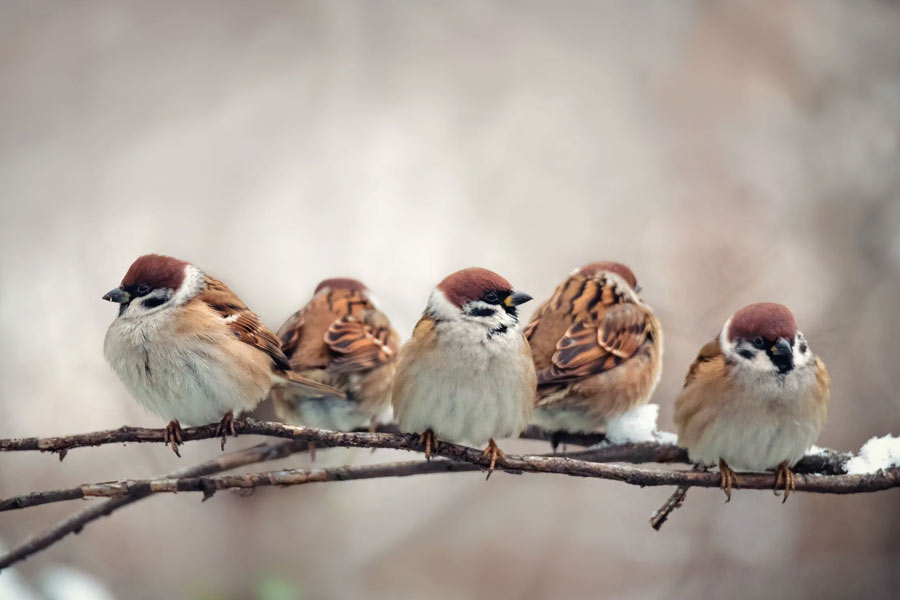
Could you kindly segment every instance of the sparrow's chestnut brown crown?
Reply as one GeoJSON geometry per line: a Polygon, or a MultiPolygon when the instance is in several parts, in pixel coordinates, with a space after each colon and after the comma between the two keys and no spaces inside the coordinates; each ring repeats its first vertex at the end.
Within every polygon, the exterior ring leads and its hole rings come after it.
{"type": "Polygon", "coordinates": [[[150,290],[161,288],[169,288],[175,291],[180,287],[185,277],[186,262],[172,257],[156,254],[149,254],[140,257],[133,262],[122,280],[121,287],[126,288],[141,284],[146,284],[150,290]]]}
{"type": "Polygon", "coordinates": [[[733,341],[739,338],[748,339],[759,337],[769,341],[773,341],[782,338],[789,340],[793,338],[796,332],[796,322],[794,316],[786,306],[775,303],[755,303],[738,310],[732,317],[728,333],[728,340],[733,341]]]}
{"type": "Polygon", "coordinates": [[[355,291],[364,291],[368,289],[363,283],[355,279],[349,278],[329,278],[320,282],[315,289],[314,295],[318,293],[325,288],[355,291]]]}
{"type": "Polygon", "coordinates": [[[629,267],[621,263],[610,261],[598,261],[582,266],[579,270],[580,274],[585,277],[591,277],[601,271],[606,271],[614,273],[623,278],[633,289],[637,290],[637,282],[635,276],[629,267]]]}
{"type": "Polygon", "coordinates": [[[443,292],[448,301],[461,309],[466,302],[473,300],[479,300],[491,292],[501,292],[505,297],[509,297],[513,292],[512,286],[507,280],[496,273],[483,268],[472,267],[455,272],[448,276],[438,284],[437,288],[443,292]]]}

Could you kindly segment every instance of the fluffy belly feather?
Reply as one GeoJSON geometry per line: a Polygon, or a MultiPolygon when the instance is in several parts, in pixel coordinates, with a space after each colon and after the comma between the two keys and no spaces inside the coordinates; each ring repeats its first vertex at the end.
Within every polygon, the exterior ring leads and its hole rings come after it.
{"type": "Polygon", "coordinates": [[[762,386],[758,389],[737,389],[729,397],[711,398],[706,401],[719,403],[718,415],[701,431],[694,430],[688,437],[691,441],[688,445],[689,456],[692,461],[715,465],[721,457],[733,470],[758,471],[773,469],[786,460],[790,466],[796,463],[815,442],[821,429],[824,415],[818,412],[808,388],[786,390],[777,386],[762,386]]]}
{"type": "Polygon", "coordinates": [[[409,366],[409,372],[398,376],[409,378],[404,388],[405,398],[395,404],[396,416],[402,431],[421,433],[430,427],[439,438],[447,441],[481,447],[492,438],[516,437],[525,428],[532,411],[535,395],[533,371],[530,378],[522,372],[522,368],[533,368],[530,361],[522,367],[515,357],[494,356],[484,362],[460,361],[453,364],[424,360],[418,364],[409,366]]]}
{"type": "Polygon", "coordinates": [[[587,432],[595,431],[601,424],[594,418],[589,417],[585,411],[578,408],[544,408],[540,407],[535,409],[531,419],[532,423],[548,431],[587,432]]]}
{"type": "Polygon", "coordinates": [[[228,355],[225,344],[216,344],[194,338],[183,339],[167,344],[155,342],[152,335],[141,336],[140,343],[135,343],[133,336],[114,326],[108,332],[104,348],[107,360],[133,396],[143,408],[167,420],[176,420],[187,425],[202,425],[218,421],[230,410],[236,414],[252,408],[267,395],[271,382],[271,374],[257,373],[244,377],[227,366],[234,363],[234,357],[228,355]]]}
{"type": "Polygon", "coordinates": [[[364,409],[355,401],[333,396],[322,396],[320,397],[303,397],[294,399],[289,402],[281,402],[276,404],[276,411],[280,419],[288,423],[297,423],[305,426],[336,431],[352,431],[356,429],[369,427],[373,423],[385,423],[391,421],[390,406],[385,406],[379,414],[372,415],[369,411],[364,409]]]}
{"type": "Polygon", "coordinates": [[[815,442],[818,435],[817,427],[811,422],[804,423],[792,420],[772,424],[749,426],[747,422],[738,418],[722,418],[710,424],[699,441],[688,450],[691,461],[715,465],[721,457],[732,469],[740,471],[761,471],[774,468],[783,461],[788,461],[788,465],[793,465],[802,458],[806,450],[815,442]]]}

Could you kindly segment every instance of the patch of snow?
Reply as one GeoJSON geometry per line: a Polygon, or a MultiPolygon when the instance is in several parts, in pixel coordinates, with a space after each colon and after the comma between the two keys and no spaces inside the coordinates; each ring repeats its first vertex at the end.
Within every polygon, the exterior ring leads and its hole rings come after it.
{"type": "Polygon", "coordinates": [[[807,451],[806,449],[805,456],[825,456],[829,454],[830,450],[826,448],[819,447],[813,444],[807,451]]]}
{"type": "Polygon", "coordinates": [[[115,600],[114,597],[101,581],[89,574],[69,567],[61,566],[55,566],[47,569],[41,578],[44,593],[49,600],[115,600]]]}
{"type": "MultiPolygon", "coordinates": [[[[32,591],[16,570],[15,568],[5,568],[0,579],[0,599],[11,600],[9,599],[24,600],[40,600],[38,595],[32,591]]],[[[7,550],[0,541],[0,554],[5,553],[7,550]]]]}
{"type": "Polygon", "coordinates": [[[894,467],[900,467],[900,436],[887,435],[882,437],[873,437],[863,445],[858,455],[848,460],[844,465],[848,474],[866,474],[875,473],[879,470],[894,467]]]}
{"type": "Polygon", "coordinates": [[[636,407],[617,417],[612,418],[607,422],[606,437],[610,442],[615,444],[628,443],[657,442],[661,443],[674,444],[677,438],[674,433],[657,431],[657,419],[660,405],[654,404],[647,404],[636,407]]]}
{"type": "Polygon", "coordinates": [[[677,445],[678,436],[676,433],[663,431],[656,431],[654,435],[659,443],[664,444],[673,445],[677,445]]]}

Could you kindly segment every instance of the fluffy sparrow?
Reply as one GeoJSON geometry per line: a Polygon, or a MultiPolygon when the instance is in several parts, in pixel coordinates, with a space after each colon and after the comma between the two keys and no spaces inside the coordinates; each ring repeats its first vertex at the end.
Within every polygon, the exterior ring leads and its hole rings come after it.
{"type": "Polygon", "coordinates": [[[387,316],[377,308],[375,301],[365,285],[355,279],[333,278],[319,283],[310,302],[286,321],[278,331],[283,350],[294,370],[306,378],[333,386],[345,392],[346,398],[296,389],[273,390],[275,412],[282,420],[312,427],[341,431],[348,431],[390,420],[390,402],[391,382],[399,348],[399,339],[387,316]]]}
{"type": "Polygon", "coordinates": [[[228,287],[189,263],[167,256],[152,254],[140,257],[130,266],[119,287],[108,292],[103,299],[120,304],[118,316],[108,329],[103,347],[106,359],[137,401],[147,410],[171,421],[167,427],[167,440],[177,455],[181,437],[180,423],[200,425],[221,420],[220,429],[223,439],[228,430],[234,433],[233,415],[252,409],[267,396],[273,385],[324,393],[343,394],[339,390],[303,378],[293,373],[277,339],[228,287]]]}
{"type": "Polygon", "coordinates": [[[527,424],[534,404],[536,377],[529,347],[522,335],[516,307],[532,298],[526,294],[514,291],[509,282],[495,273],[481,268],[468,268],[449,275],[432,292],[423,315],[416,325],[411,338],[402,348],[394,379],[392,402],[401,431],[421,433],[427,457],[440,439],[479,447],[487,443],[484,453],[491,458],[489,476],[497,460],[504,456],[493,439],[519,435],[527,424]]]}
{"type": "Polygon", "coordinates": [[[816,440],[825,421],[829,399],[829,377],[823,362],[812,353],[802,333],[797,329],[794,316],[786,306],[772,303],[759,303],[742,308],[729,318],[716,338],[704,346],[690,368],[683,388],[676,402],[675,420],[678,428],[679,444],[688,450],[691,461],[703,465],[719,464],[722,488],[730,501],[732,487],[737,487],[738,481],[733,469],[753,472],[777,468],[776,489],[783,483],[785,501],[795,484],[791,468],[816,440]]]}
{"type": "Polygon", "coordinates": [[[557,287],[552,296],[537,309],[524,332],[532,350],[538,377],[538,399],[531,421],[551,432],[590,432],[604,425],[608,420],[648,401],[660,379],[662,363],[662,329],[652,311],[637,295],[638,288],[635,277],[627,266],[613,262],[595,262],[577,269],[557,287]]]}

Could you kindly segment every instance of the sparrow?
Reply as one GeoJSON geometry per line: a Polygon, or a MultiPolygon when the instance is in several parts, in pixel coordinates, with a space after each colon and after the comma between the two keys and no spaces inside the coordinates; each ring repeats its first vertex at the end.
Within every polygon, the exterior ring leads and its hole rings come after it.
{"type": "Polygon", "coordinates": [[[487,443],[483,454],[490,457],[489,478],[498,458],[504,458],[494,439],[518,436],[527,425],[535,400],[536,376],[530,350],[521,330],[516,307],[532,299],[529,295],[514,290],[508,281],[494,272],[481,268],[468,268],[449,275],[433,289],[422,317],[415,326],[411,339],[401,349],[393,383],[392,403],[401,431],[419,433],[428,459],[440,439],[479,447],[487,443]]]}
{"type": "Polygon", "coordinates": [[[332,278],[319,283],[311,300],[284,323],[277,333],[292,369],[305,378],[332,386],[343,391],[345,396],[309,392],[298,388],[272,390],[273,402],[277,416],[286,422],[330,430],[349,431],[365,426],[372,428],[378,423],[390,421],[391,382],[399,350],[399,337],[386,315],[377,308],[376,301],[364,284],[354,279],[332,278]]]}
{"type": "Polygon", "coordinates": [[[803,335],[797,328],[794,316],[786,306],[773,303],[756,303],[740,309],[727,320],[718,336],[702,348],[688,371],[683,388],[676,401],[675,421],[678,429],[678,444],[688,450],[690,460],[700,465],[718,464],[721,475],[721,487],[730,501],[732,487],[739,487],[734,469],[745,471],[777,470],[775,492],[783,484],[784,502],[795,486],[791,468],[815,442],[825,422],[829,400],[829,377],[825,365],[811,350],[803,335]]]}
{"type": "Polygon", "coordinates": [[[226,285],[189,263],[169,256],[150,254],[137,258],[126,273],[120,285],[103,296],[104,300],[120,304],[118,315],[107,331],[104,344],[105,358],[139,404],[149,411],[170,420],[166,430],[166,441],[179,457],[178,446],[181,442],[181,424],[200,425],[218,421],[223,445],[227,431],[234,433],[233,416],[252,409],[268,395],[273,386],[323,393],[344,394],[340,390],[301,377],[293,372],[277,338],[226,285]]]}
{"type": "Polygon", "coordinates": [[[537,402],[531,422],[555,434],[551,441],[555,449],[560,431],[574,433],[595,431],[610,419],[648,401],[661,377],[663,345],[662,329],[652,310],[638,296],[639,287],[632,271],[625,265],[615,262],[594,262],[575,270],[556,289],[551,297],[538,307],[525,330],[533,355],[538,378],[537,402]]]}

